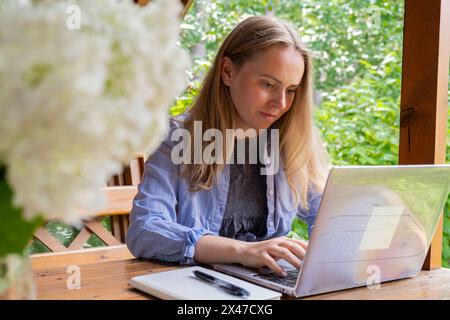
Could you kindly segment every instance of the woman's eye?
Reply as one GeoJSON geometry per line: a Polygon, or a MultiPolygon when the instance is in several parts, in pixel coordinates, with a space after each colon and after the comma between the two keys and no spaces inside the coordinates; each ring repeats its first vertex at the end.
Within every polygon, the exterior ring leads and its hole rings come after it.
{"type": "Polygon", "coordinates": [[[290,89],[292,90],[288,90],[288,94],[290,95],[294,95],[296,92],[296,90],[290,89]]]}
{"type": "Polygon", "coordinates": [[[272,88],[275,87],[271,84],[267,82],[263,82],[263,87],[268,88],[272,88]]]}

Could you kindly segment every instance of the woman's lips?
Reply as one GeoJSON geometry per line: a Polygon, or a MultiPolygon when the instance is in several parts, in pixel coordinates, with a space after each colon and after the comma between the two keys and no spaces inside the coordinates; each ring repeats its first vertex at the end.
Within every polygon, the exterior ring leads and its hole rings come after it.
{"type": "Polygon", "coordinates": [[[275,115],[267,114],[269,113],[259,112],[264,118],[268,120],[272,120],[276,119],[276,116],[275,115]]]}

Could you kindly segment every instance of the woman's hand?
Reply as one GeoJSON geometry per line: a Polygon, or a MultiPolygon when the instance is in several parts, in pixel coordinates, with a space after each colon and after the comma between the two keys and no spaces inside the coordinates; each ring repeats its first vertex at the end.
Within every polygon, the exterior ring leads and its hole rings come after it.
{"type": "Polygon", "coordinates": [[[281,276],[286,276],[284,270],[275,262],[280,259],[284,259],[295,267],[295,268],[300,269],[302,261],[304,258],[308,244],[306,241],[283,237],[279,237],[277,238],[271,239],[259,242],[243,242],[241,245],[239,255],[239,263],[247,267],[260,268],[266,266],[273,270],[276,273],[281,276]]]}

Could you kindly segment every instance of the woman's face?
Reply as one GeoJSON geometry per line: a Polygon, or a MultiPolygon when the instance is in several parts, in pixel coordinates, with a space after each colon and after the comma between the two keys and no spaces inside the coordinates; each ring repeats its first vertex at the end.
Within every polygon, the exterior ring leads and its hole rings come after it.
{"type": "Polygon", "coordinates": [[[269,127],[278,119],[291,108],[296,92],[304,73],[304,62],[300,53],[290,46],[274,46],[257,55],[239,67],[233,63],[228,57],[224,57],[222,64],[221,75],[224,82],[230,89],[230,94],[236,110],[236,129],[240,128],[246,130],[250,128],[257,129],[265,129],[269,127]]]}

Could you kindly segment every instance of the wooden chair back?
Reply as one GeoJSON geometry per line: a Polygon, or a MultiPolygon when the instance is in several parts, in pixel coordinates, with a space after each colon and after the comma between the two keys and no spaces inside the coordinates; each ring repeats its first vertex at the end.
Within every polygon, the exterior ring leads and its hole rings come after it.
{"type": "Polygon", "coordinates": [[[137,192],[137,186],[141,180],[144,169],[145,155],[141,154],[137,154],[132,160],[129,165],[125,166],[123,172],[119,175],[113,176],[110,180],[107,187],[101,188],[108,200],[108,206],[102,211],[97,213],[90,219],[83,220],[83,227],[71,243],[67,247],[50,234],[50,232],[44,227],[39,228],[34,234],[33,237],[41,242],[52,252],[65,252],[83,249],[93,233],[108,246],[116,246],[124,244],[129,224],[129,216],[132,206],[132,202],[137,192]],[[109,215],[111,229],[110,233],[102,224],[102,220],[109,215]]]}
{"type": "MultiPolygon", "coordinates": [[[[144,165],[146,158],[145,154],[136,154],[134,158],[131,160],[129,165],[124,167],[122,174],[113,176],[109,181],[108,186],[137,186],[141,182],[144,170],[144,165]]],[[[110,218],[111,232],[113,235],[119,242],[124,243],[127,232],[129,225],[129,214],[121,214],[119,215],[111,215],[110,218]]]]}

